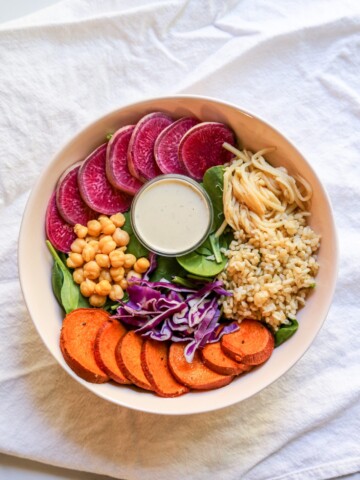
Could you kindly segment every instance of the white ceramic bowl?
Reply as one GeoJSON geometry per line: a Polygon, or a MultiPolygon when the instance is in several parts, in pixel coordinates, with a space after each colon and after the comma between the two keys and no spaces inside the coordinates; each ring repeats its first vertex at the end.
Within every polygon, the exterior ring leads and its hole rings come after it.
{"type": "Polygon", "coordinates": [[[41,338],[51,353],[63,368],[78,382],[97,395],[116,404],[143,411],[161,414],[191,414],[218,409],[243,400],[257,393],[280,377],[295,364],[310,346],[324,321],[331,303],[336,281],[338,253],[335,227],[328,197],[315,173],[294,145],[275,129],[265,122],[233,105],[210,98],[195,96],[174,96],[143,101],[117,110],[99,119],[84,129],[57,154],[42,173],[29,198],[23,218],[19,242],[19,270],[22,289],[29,312],[41,338]],[[45,244],[44,218],[48,201],[59,177],[67,167],[84,158],[103,142],[107,133],[127,124],[134,123],[144,114],[160,110],[175,117],[193,115],[205,121],[220,121],[230,126],[238,136],[243,147],[255,151],[268,146],[277,146],[277,151],[267,157],[276,166],[283,165],[292,173],[299,173],[310,182],[313,190],[310,225],[323,237],[318,257],[320,265],[316,289],[309,297],[305,307],[298,313],[299,330],[293,337],[276,349],[268,362],[244,376],[239,377],[226,387],[208,392],[193,392],[173,399],[161,398],[152,393],[125,386],[118,386],[108,383],[99,385],[88,383],[77,376],[64,361],[59,346],[59,337],[62,320],[62,313],[51,290],[51,272],[52,260],[45,244]]]}

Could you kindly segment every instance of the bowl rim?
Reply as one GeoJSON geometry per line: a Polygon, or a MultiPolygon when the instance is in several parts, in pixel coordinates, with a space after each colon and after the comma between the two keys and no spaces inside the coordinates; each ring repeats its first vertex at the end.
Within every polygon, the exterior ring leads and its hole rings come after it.
{"type": "Polygon", "coordinates": [[[24,209],[19,230],[17,250],[17,265],[22,295],[27,309],[33,324],[43,343],[59,366],[55,353],[49,347],[41,330],[38,326],[33,317],[31,306],[26,296],[23,272],[24,264],[22,260],[23,245],[26,240],[24,229],[25,219],[36,197],[36,192],[53,166],[54,161],[64,153],[76,140],[80,136],[95,124],[106,121],[106,117],[110,117],[128,108],[135,108],[142,105],[145,107],[147,102],[166,101],[172,101],[178,99],[197,100],[214,103],[220,106],[225,106],[238,111],[245,115],[258,121],[286,140],[290,146],[303,160],[322,189],[322,196],[327,203],[333,236],[333,242],[334,248],[332,260],[333,266],[333,274],[328,285],[328,303],[324,312],[323,318],[298,357],[293,360],[281,371],[277,377],[265,382],[260,389],[239,399],[222,400],[221,404],[213,406],[211,402],[201,402],[201,408],[195,407],[190,411],[175,410],[167,411],[158,411],[152,407],[147,408],[146,401],[141,408],[125,402],[120,402],[114,398],[110,398],[102,392],[90,388],[93,384],[86,382],[75,374],[67,365],[59,364],[77,383],[82,385],[90,392],[103,399],[116,405],[138,411],[160,415],[187,415],[205,413],[222,409],[241,402],[256,395],[275,382],[296,365],[310,347],[323,326],[333,301],[339,270],[339,242],[332,204],[326,189],[316,172],[288,135],[277,129],[274,125],[258,115],[233,103],[214,97],[195,94],[176,94],[151,97],[146,97],[135,102],[127,103],[100,116],[89,122],[62,144],[49,161],[42,169],[38,178],[32,187],[24,209]]]}

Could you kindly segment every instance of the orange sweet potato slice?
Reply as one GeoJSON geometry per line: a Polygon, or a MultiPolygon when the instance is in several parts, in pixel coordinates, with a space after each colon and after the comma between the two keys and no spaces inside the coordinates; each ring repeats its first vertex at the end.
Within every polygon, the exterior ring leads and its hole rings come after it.
{"type": "Polygon", "coordinates": [[[115,348],[119,341],[127,332],[124,326],[119,322],[115,320],[107,320],[102,324],[97,333],[95,341],[94,350],[95,360],[100,369],[106,373],[111,379],[120,384],[131,384],[131,382],[122,372],[119,368],[115,356],[115,348]]]}
{"type": "Polygon", "coordinates": [[[203,362],[207,367],[216,372],[223,375],[238,375],[245,372],[249,371],[251,368],[251,366],[238,362],[234,360],[225,354],[221,347],[220,341],[214,343],[208,344],[200,351],[203,362]]]}
{"type": "Polygon", "coordinates": [[[101,309],[87,308],[77,309],[66,315],[61,331],[60,340],[60,347],[65,360],[71,369],[79,376],[85,380],[92,383],[102,383],[109,380],[108,376],[97,364],[95,360],[94,351],[95,338],[100,327],[109,317],[108,313],[101,309]]]}
{"type": "Polygon", "coordinates": [[[239,330],[223,336],[221,340],[221,347],[226,355],[230,357],[234,360],[249,365],[258,365],[263,363],[269,359],[274,349],[274,338],[270,331],[260,322],[253,320],[246,319],[241,322],[239,330]]]}
{"type": "Polygon", "coordinates": [[[146,377],[156,393],[160,396],[165,397],[174,397],[179,396],[188,392],[189,388],[178,382],[171,373],[168,364],[169,347],[168,343],[148,339],[143,343],[141,356],[142,366],[146,377]]]}
{"type": "Polygon", "coordinates": [[[144,339],[134,331],[130,331],[120,339],[115,350],[115,355],[118,366],[122,373],[137,386],[146,390],[154,390],[145,376],[141,362],[141,352],[144,339]]]}
{"type": "Polygon", "coordinates": [[[171,372],[178,381],[188,387],[197,390],[209,390],[222,387],[230,383],[234,377],[229,375],[222,375],[215,372],[203,364],[199,353],[197,350],[191,364],[187,362],[184,355],[184,351],[186,344],[182,342],[180,343],[173,343],[170,348],[169,357],[169,367],[171,372]]]}

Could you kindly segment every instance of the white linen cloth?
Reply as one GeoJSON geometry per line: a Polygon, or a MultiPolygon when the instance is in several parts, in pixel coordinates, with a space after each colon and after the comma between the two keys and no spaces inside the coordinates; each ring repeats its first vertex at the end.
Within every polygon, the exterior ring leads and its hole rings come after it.
{"type": "Polygon", "coordinates": [[[67,0],[27,18],[5,24],[0,29],[0,261],[1,281],[0,314],[0,451],[46,463],[131,480],[169,479],[320,480],[356,472],[360,469],[359,355],[360,213],[360,3],[356,0],[257,1],[113,0],[67,0]],[[336,295],[326,323],[310,349],[291,371],[253,398],[220,411],[184,417],[171,417],[140,413],[108,403],[82,388],[57,365],[38,337],[22,299],[17,271],[16,248],[21,218],[30,189],[53,154],[84,125],[111,110],[146,97],[177,93],[205,94],[233,102],[269,120],[298,145],[325,184],[333,204],[340,239],[341,265],[336,295]]]}

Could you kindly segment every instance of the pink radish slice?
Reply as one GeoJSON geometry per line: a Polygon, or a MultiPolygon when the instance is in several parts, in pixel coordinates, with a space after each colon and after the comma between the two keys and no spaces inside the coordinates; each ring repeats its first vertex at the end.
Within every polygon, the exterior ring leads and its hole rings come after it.
{"type": "Polygon", "coordinates": [[[157,138],[154,147],[154,151],[155,159],[162,173],[167,174],[188,174],[182,163],[180,163],[178,155],[178,148],[183,135],[191,128],[199,123],[199,119],[188,117],[183,117],[171,124],[162,131],[157,138]]]}
{"type": "Polygon", "coordinates": [[[94,210],[103,214],[111,215],[119,212],[123,212],[129,209],[132,199],[130,196],[116,189],[111,185],[106,176],[106,154],[107,144],[104,144],[99,147],[85,159],[78,172],[78,182],[80,193],[85,203],[94,210]]]}
{"type": "Polygon", "coordinates": [[[65,220],[61,217],[56,204],[56,192],[54,191],[47,206],[45,223],[46,235],[48,239],[56,249],[62,252],[66,253],[70,251],[70,247],[72,243],[76,238],[76,235],[73,230],[73,227],[64,221],[65,220]]]}
{"type": "Polygon", "coordinates": [[[106,163],[106,174],[109,181],[114,187],[131,195],[135,195],[137,191],[141,188],[142,184],[139,180],[131,175],[127,163],[127,153],[130,140],[132,133],[135,129],[135,125],[129,125],[121,128],[115,132],[108,144],[107,148],[106,163]]]}
{"type": "Polygon", "coordinates": [[[137,124],[132,134],[128,151],[128,164],[130,173],[135,177],[142,181],[147,181],[161,174],[159,168],[156,163],[154,155],[154,146],[156,139],[161,132],[164,129],[174,121],[167,115],[161,112],[153,112],[143,117],[137,124]]]}
{"type": "Polygon", "coordinates": [[[97,213],[88,207],[81,197],[78,185],[78,172],[80,168],[80,164],[72,167],[63,174],[58,183],[56,190],[56,203],[60,214],[66,222],[72,225],[78,224],[86,225],[88,221],[97,217],[97,213]]]}
{"type": "Polygon", "coordinates": [[[202,180],[204,174],[207,169],[213,166],[223,164],[229,162],[234,155],[222,147],[224,141],[235,146],[235,138],[233,133],[225,124],[214,122],[203,122],[191,128],[183,137],[179,146],[179,158],[185,167],[189,175],[197,180],[202,180]]]}

